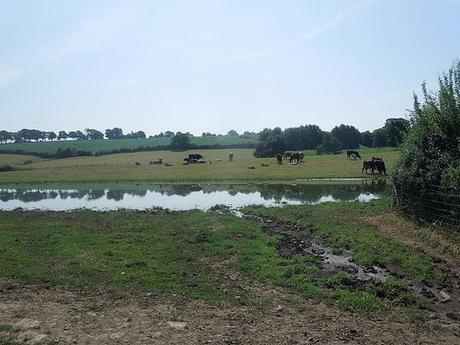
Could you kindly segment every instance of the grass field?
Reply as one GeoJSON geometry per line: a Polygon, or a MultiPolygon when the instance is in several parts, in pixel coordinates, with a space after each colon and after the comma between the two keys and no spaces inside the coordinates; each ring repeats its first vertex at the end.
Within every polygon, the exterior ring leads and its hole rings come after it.
{"type": "MultiPolygon", "coordinates": [[[[60,141],[29,143],[18,143],[0,144],[0,152],[21,150],[26,153],[54,153],[60,148],[64,149],[69,148],[78,151],[82,151],[94,153],[103,152],[109,152],[114,150],[127,149],[136,149],[141,147],[156,148],[160,148],[169,145],[172,140],[169,138],[164,137],[162,138],[129,139],[101,140],[82,140],[60,141]]],[[[255,145],[258,138],[257,136],[246,138],[246,137],[222,135],[214,137],[210,136],[200,137],[192,137],[191,142],[197,146],[220,145],[224,146],[237,145],[255,145]]]]}
{"type": "MultiPolygon", "coordinates": [[[[306,151],[305,164],[297,165],[291,165],[286,162],[282,165],[276,164],[275,158],[264,158],[256,159],[253,155],[253,149],[235,149],[229,150],[222,149],[218,150],[194,150],[205,156],[212,164],[197,164],[186,166],[182,165],[183,158],[193,151],[180,152],[160,151],[116,154],[94,157],[83,157],[49,160],[41,160],[34,158],[35,163],[25,166],[21,164],[25,160],[24,156],[0,154],[0,165],[7,161],[12,162],[17,161],[18,171],[0,173],[0,183],[59,182],[101,182],[134,181],[175,182],[181,183],[192,182],[217,182],[232,181],[251,182],[292,181],[298,179],[342,177],[364,177],[361,173],[362,162],[347,160],[345,154],[329,155],[317,155],[312,151],[306,151]],[[149,161],[160,158],[173,166],[149,165],[149,161]],[[231,150],[235,157],[233,162],[228,161],[228,154],[231,150]],[[262,163],[269,166],[262,168],[262,163]]],[[[376,155],[382,156],[385,160],[387,168],[389,173],[399,155],[398,151],[391,148],[363,149],[361,153],[364,159],[376,155]]]]}
{"type": "MultiPolygon", "coordinates": [[[[225,270],[235,270],[253,279],[287,288],[306,297],[339,305],[349,310],[388,314],[401,313],[407,317],[413,317],[416,308],[426,302],[411,295],[408,289],[408,284],[429,282],[432,286],[443,280],[444,272],[429,255],[381,232],[367,221],[368,218],[392,213],[387,199],[365,205],[345,203],[271,209],[252,207],[246,212],[276,219],[302,219],[297,231],[312,233],[339,252],[345,249],[353,251],[357,263],[365,267],[399,265],[403,273],[380,284],[351,284],[344,272],[323,270],[314,255],[286,256],[280,255],[277,245],[279,238],[264,231],[260,221],[236,217],[228,213],[192,211],[174,213],[174,222],[170,221],[173,214],[167,211],[145,212],[94,212],[88,211],[64,212],[0,212],[0,277],[13,278],[30,284],[39,282],[87,291],[104,291],[111,294],[150,292],[162,295],[178,294],[187,299],[199,299],[218,304],[255,304],[262,303],[209,267],[218,262],[227,262],[221,268],[225,270]]],[[[450,245],[458,247],[458,239],[450,245]]]]}

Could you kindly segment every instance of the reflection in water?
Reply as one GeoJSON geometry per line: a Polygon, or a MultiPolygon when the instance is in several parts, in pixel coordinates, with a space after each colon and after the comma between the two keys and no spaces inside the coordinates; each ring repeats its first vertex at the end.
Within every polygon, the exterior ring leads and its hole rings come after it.
{"type": "Polygon", "coordinates": [[[87,185],[72,185],[72,188],[52,188],[48,186],[44,188],[0,188],[0,210],[11,210],[15,208],[53,210],[69,210],[83,207],[100,210],[128,208],[129,209],[147,209],[155,207],[162,207],[177,210],[183,210],[195,208],[206,210],[216,205],[221,204],[233,207],[241,207],[253,204],[272,206],[288,204],[318,204],[326,202],[352,201],[367,202],[377,199],[385,192],[386,187],[383,182],[367,184],[321,185],[274,184],[256,185],[176,185],[169,184],[161,185],[113,185],[109,186],[87,185]]]}

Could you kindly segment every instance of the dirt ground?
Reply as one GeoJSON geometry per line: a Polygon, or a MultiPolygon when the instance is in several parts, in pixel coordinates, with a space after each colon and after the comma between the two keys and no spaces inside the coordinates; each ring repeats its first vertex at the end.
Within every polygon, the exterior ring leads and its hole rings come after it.
{"type": "Polygon", "coordinates": [[[260,294],[268,302],[258,306],[217,307],[201,301],[184,301],[173,296],[167,298],[146,294],[116,298],[97,294],[87,294],[65,291],[61,289],[41,286],[23,286],[11,280],[2,279],[0,283],[0,325],[11,325],[11,339],[24,344],[220,344],[438,344],[460,344],[460,332],[457,322],[433,328],[426,324],[421,327],[414,324],[396,322],[338,310],[330,306],[300,298],[282,289],[256,283],[247,285],[251,292],[260,294]]]}

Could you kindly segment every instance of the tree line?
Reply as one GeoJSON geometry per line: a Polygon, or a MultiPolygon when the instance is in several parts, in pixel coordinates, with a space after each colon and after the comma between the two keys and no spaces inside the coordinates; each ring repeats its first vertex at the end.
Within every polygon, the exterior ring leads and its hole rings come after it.
{"type": "MultiPolygon", "coordinates": [[[[111,140],[120,139],[142,139],[147,137],[144,131],[137,131],[124,134],[122,128],[115,127],[102,132],[96,129],[92,129],[88,128],[82,131],[80,130],[65,132],[67,131],[58,131],[57,133],[53,131],[43,131],[35,129],[22,129],[16,132],[12,132],[4,130],[0,130],[0,144],[7,143],[19,143],[45,141],[80,140],[98,140],[107,139],[111,140]]],[[[179,137],[185,135],[192,138],[194,135],[188,132],[184,133],[179,132],[175,133],[171,131],[166,131],[149,137],[150,138],[170,138],[172,139],[179,134],[179,137]]],[[[234,136],[238,136],[243,138],[258,135],[254,132],[245,131],[241,136],[236,130],[231,130],[225,135],[234,136]]],[[[207,136],[212,137],[222,136],[222,134],[215,134],[208,132],[203,132],[202,136],[205,137],[207,136]]]]}
{"type": "MultiPolygon", "coordinates": [[[[278,127],[273,129],[265,129],[258,133],[246,131],[240,134],[233,129],[227,132],[226,136],[237,136],[241,138],[260,137],[254,154],[258,157],[267,157],[286,150],[294,150],[315,149],[320,153],[334,153],[344,149],[355,149],[361,145],[368,147],[399,146],[409,130],[410,122],[402,118],[391,118],[386,120],[384,127],[371,131],[360,132],[355,126],[341,124],[333,128],[330,132],[322,131],[318,125],[309,125],[282,129],[278,127]]],[[[106,139],[110,140],[123,139],[141,139],[146,138],[145,131],[140,131],[124,134],[121,128],[116,127],[103,131],[88,128],[83,131],[61,131],[57,133],[52,131],[42,131],[35,129],[22,129],[16,132],[11,132],[4,130],[0,131],[0,143],[12,142],[16,143],[46,141],[79,140],[99,140],[106,139]]],[[[188,133],[165,131],[148,138],[170,138],[170,148],[177,150],[192,148],[191,139],[193,135],[188,133]]],[[[215,137],[223,135],[203,132],[201,137],[215,137]]]]}
{"type": "Polygon", "coordinates": [[[88,128],[83,131],[79,130],[66,132],[67,131],[58,131],[58,133],[51,131],[43,131],[35,129],[22,129],[16,132],[12,132],[4,130],[0,130],[0,144],[11,142],[17,143],[45,141],[77,140],[101,140],[105,138],[108,139],[137,139],[146,138],[146,134],[142,131],[132,132],[124,134],[122,128],[106,129],[104,133],[96,129],[92,129],[88,128]]]}
{"type": "Polygon", "coordinates": [[[260,139],[255,152],[256,157],[270,157],[288,150],[295,150],[316,149],[319,154],[326,153],[335,153],[345,149],[356,149],[362,146],[371,147],[400,146],[409,131],[411,125],[409,121],[403,118],[388,118],[384,126],[371,132],[369,131],[361,132],[353,126],[342,124],[333,128],[330,132],[322,131],[317,125],[309,125],[282,129],[278,127],[273,129],[265,129],[259,133],[260,139]]]}

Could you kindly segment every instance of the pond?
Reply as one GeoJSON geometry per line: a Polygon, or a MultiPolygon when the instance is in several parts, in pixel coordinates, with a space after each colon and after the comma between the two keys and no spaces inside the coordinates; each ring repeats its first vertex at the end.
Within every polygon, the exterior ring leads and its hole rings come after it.
{"type": "Polygon", "coordinates": [[[63,211],[84,208],[96,210],[107,210],[126,209],[143,210],[159,207],[174,210],[200,209],[205,211],[216,205],[224,205],[234,208],[238,208],[250,205],[263,205],[268,207],[288,205],[317,204],[328,202],[354,201],[361,202],[368,202],[379,198],[385,193],[386,187],[383,183],[363,183],[357,184],[311,185],[299,184],[199,184],[191,185],[169,184],[114,184],[110,185],[88,184],[47,186],[10,187],[6,186],[0,187],[0,210],[12,210],[18,208],[29,210],[48,210],[63,211]]]}

